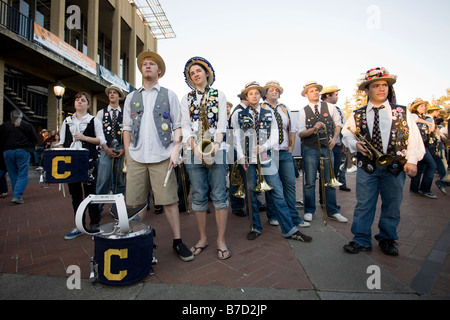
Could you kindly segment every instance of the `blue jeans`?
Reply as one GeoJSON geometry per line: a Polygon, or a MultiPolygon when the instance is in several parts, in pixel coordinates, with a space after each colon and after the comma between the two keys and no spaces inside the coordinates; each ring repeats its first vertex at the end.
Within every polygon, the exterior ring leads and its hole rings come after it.
{"type": "Polygon", "coordinates": [[[14,150],[8,150],[4,152],[4,158],[6,166],[11,182],[13,193],[13,198],[21,199],[27,186],[29,180],[28,175],[29,166],[30,160],[30,152],[20,149],[16,149],[14,150]]]}
{"type": "MultiPolygon", "coordinates": [[[[271,168],[269,171],[276,174],[265,174],[264,177],[268,185],[274,188],[269,192],[274,205],[275,211],[275,218],[279,221],[281,230],[284,237],[288,237],[297,232],[298,230],[294,222],[290,211],[287,205],[284,197],[283,188],[280,178],[275,166],[275,161],[271,161],[271,162],[262,166],[263,170],[271,168]]],[[[257,184],[258,177],[256,173],[257,166],[252,163],[249,167],[250,192],[251,196],[252,218],[253,231],[261,234],[263,229],[258,209],[257,193],[253,191],[257,184]]],[[[247,191],[247,185],[245,177],[244,180],[244,184],[247,191]]],[[[247,205],[247,214],[249,217],[249,211],[247,205]]]]}
{"type": "MultiPolygon", "coordinates": [[[[126,174],[122,172],[124,157],[120,159],[110,159],[104,149],[101,149],[100,156],[98,166],[98,174],[97,178],[96,191],[98,195],[107,194],[111,189],[114,194],[125,194],[125,176],[126,174]],[[117,188],[116,185],[116,180],[117,182],[117,188]]],[[[118,146],[117,150],[120,148],[118,146]]]]}
{"type": "Polygon", "coordinates": [[[196,164],[197,161],[194,160],[194,154],[191,154],[191,160],[190,164],[186,163],[185,165],[188,173],[192,191],[192,210],[198,212],[207,211],[208,207],[208,192],[210,187],[211,189],[210,196],[214,204],[215,210],[225,209],[229,207],[229,205],[226,188],[226,156],[224,150],[219,150],[215,157],[213,165],[209,168],[206,167],[201,164],[196,164]]]}
{"type": "Polygon", "coordinates": [[[411,179],[410,186],[410,191],[416,193],[419,191],[426,193],[430,192],[436,168],[436,163],[427,147],[426,152],[422,160],[418,164],[417,175],[411,179]]]}
{"type": "MultiPolygon", "coordinates": [[[[292,155],[293,154],[286,151],[280,151],[274,153],[275,161],[278,165],[278,172],[280,180],[282,185],[282,189],[285,201],[293,223],[296,225],[300,224],[303,220],[299,217],[298,212],[296,206],[296,186],[295,167],[292,155]]],[[[276,218],[276,206],[273,200],[272,192],[266,192],[266,203],[267,209],[266,213],[269,219],[272,217],[276,218]]]]}
{"type": "MultiPolygon", "coordinates": [[[[305,176],[304,199],[305,197],[304,211],[305,213],[314,214],[316,211],[316,178],[320,163],[320,156],[319,151],[303,145],[303,167],[305,176]]],[[[325,187],[326,205],[327,215],[332,215],[340,212],[338,208],[337,209],[336,189],[332,187],[325,187]]],[[[324,159],[323,163],[324,165],[324,169],[325,181],[329,181],[330,173],[328,160],[324,159]]],[[[328,158],[327,148],[323,147],[321,149],[321,153],[323,157],[328,158]]],[[[333,154],[331,151],[331,163],[333,163],[333,154]]],[[[322,192],[321,188],[319,191],[322,192]]]]}
{"type": "Polygon", "coordinates": [[[403,189],[405,182],[406,176],[403,171],[396,177],[386,168],[377,167],[373,174],[369,174],[360,168],[357,169],[356,186],[356,193],[357,203],[354,212],[353,224],[351,230],[354,235],[353,240],[359,244],[366,247],[372,247],[371,236],[371,229],[374,221],[378,198],[381,194],[381,213],[378,225],[379,233],[374,237],[378,241],[382,239],[397,240],[397,227],[400,221],[400,209],[403,197],[403,189]]]}

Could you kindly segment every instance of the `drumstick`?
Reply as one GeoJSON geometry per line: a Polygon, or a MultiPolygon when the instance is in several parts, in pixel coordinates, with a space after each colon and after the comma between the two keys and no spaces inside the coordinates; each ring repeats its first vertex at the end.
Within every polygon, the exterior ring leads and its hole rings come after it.
{"type": "Polygon", "coordinates": [[[164,188],[168,187],[167,186],[168,181],[173,170],[173,166],[172,165],[166,176],[166,178],[164,184],[164,188]]]}

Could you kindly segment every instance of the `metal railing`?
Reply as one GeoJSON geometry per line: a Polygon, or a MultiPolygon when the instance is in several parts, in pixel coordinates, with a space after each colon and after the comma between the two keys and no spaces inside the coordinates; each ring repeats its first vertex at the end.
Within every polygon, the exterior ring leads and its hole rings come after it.
{"type": "Polygon", "coordinates": [[[33,20],[29,18],[21,13],[16,9],[12,7],[3,1],[0,1],[0,25],[24,38],[30,41],[33,41],[34,24],[33,20]]]}

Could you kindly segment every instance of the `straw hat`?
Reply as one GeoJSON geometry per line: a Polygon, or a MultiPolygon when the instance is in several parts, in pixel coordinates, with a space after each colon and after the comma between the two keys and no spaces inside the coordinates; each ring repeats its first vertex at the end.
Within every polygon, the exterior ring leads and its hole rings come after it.
{"type": "Polygon", "coordinates": [[[186,82],[191,89],[195,89],[195,86],[189,75],[189,71],[192,66],[192,65],[197,64],[204,66],[209,74],[208,81],[208,86],[212,86],[215,81],[215,72],[211,64],[204,58],[197,56],[188,60],[188,61],[185,66],[184,73],[186,82]]]}
{"type": "Polygon", "coordinates": [[[122,89],[116,85],[111,85],[105,89],[105,92],[108,97],[111,90],[114,90],[119,93],[120,99],[120,100],[124,100],[125,99],[125,95],[122,89]]]}
{"type": "Polygon", "coordinates": [[[320,95],[322,95],[330,93],[337,92],[341,91],[341,89],[340,89],[335,85],[327,87],[325,87],[320,93],[320,95]]]}
{"type": "Polygon", "coordinates": [[[159,67],[160,71],[161,69],[161,75],[160,73],[159,78],[161,78],[165,75],[166,69],[165,63],[161,56],[155,52],[148,50],[141,53],[140,53],[137,59],[137,64],[141,73],[142,73],[142,65],[145,59],[149,58],[155,61],[159,67]]]}
{"type": "Polygon", "coordinates": [[[427,108],[427,112],[430,113],[434,111],[439,111],[442,109],[436,105],[434,106],[430,106],[427,108]]]}
{"type": "Polygon", "coordinates": [[[46,132],[50,132],[46,129],[42,129],[40,132],[41,135],[46,132]]]}
{"type": "Polygon", "coordinates": [[[412,113],[414,111],[422,104],[428,105],[428,101],[423,101],[422,99],[418,98],[416,98],[411,104],[409,108],[412,113]]]}
{"type": "Polygon", "coordinates": [[[253,89],[256,89],[260,91],[262,97],[263,96],[266,94],[266,89],[263,87],[257,82],[256,81],[252,81],[252,82],[247,83],[244,90],[243,89],[242,94],[244,94],[246,96],[249,91],[253,89]]]}
{"type": "Polygon", "coordinates": [[[311,82],[306,83],[304,87],[302,92],[302,96],[305,97],[307,92],[310,88],[317,87],[320,93],[323,89],[323,86],[318,84],[316,81],[309,81],[311,82]]]}
{"type": "Polygon", "coordinates": [[[364,78],[360,84],[359,85],[359,90],[365,90],[371,82],[382,80],[386,80],[387,81],[389,86],[391,86],[396,83],[397,79],[397,76],[393,75],[391,75],[387,69],[378,67],[373,69],[368,70],[364,76],[364,78]]]}
{"type": "Polygon", "coordinates": [[[273,87],[277,88],[280,92],[280,95],[283,94],[284,90],[280,85],[280,83],[279,82],[275,80],[272,80],[268,82],[267,83],[264,88],[266,91],[270,88],[273,87]]]}

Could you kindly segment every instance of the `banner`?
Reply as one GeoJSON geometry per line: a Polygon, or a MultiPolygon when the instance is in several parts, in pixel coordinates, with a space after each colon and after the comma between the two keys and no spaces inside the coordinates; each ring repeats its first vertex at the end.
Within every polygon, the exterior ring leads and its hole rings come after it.
{"type": "Polygon", "coordinates": [[[97,66],[96,62],[91,59],[70,45],[35,22],[34,25],[34,41],[39,44],[52,51],[75,64],[85,70],[93,74],[93,75],[97,75],[97,66]]]}

